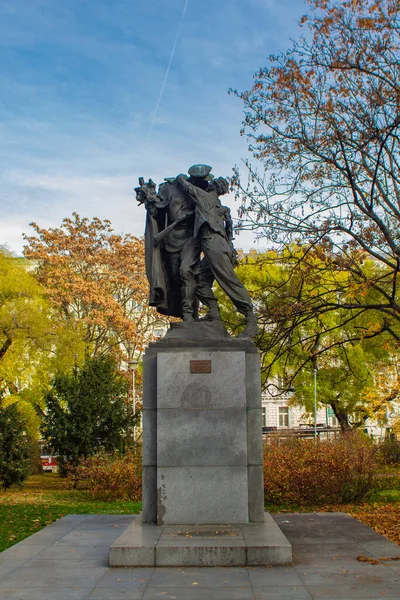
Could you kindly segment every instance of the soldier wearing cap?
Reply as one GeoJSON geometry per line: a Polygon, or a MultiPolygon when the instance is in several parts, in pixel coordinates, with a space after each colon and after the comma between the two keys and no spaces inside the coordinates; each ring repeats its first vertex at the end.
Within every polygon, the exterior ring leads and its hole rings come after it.
{"type": "Polygon", "coordinates": [[[221,204],[219,196],[227,193],[229,188],[227,180],[221,177],[214,179],[209,183],[202,175],[206,174],[210,178],[211,167],[203,165],[196,165],[189,170],[190,178],[188,179],[181,175],[177,179],[180,185],[188,194],[195,204],[195,212],[193,233],[196,244],[204,255],[204,259],[200,262],[200,272],[197,279],[196,295],[200,301],[208,307],[207,320],[220,320],[219,312],[216,298],[212,290],[212,284],[215,279],[229,297],[238,311],[245,315],[246,327],[241,336],[246,337],[253,337],[259,332],[250,295],[235,273],[234,268],[236,255],[232,243],[232,228],[229,209],[221,204]]]}
{"type": "Polygon", "coordinates": [[[156,194],[155,185],[151,180],[146,184],[143,179],[139,179],[140,187],[135,189],[139,202],[146,204],[147,214],[145,240],[147,276],[150,284],[150,304],[163,314],[180,317],[185,321],[194,321],[197,317],[198,300],[208,307],[207,320],[220,320],[217,301],[211,287],[215,278],[231,299],[238,311],[245,315],[246,327],[241,336],[254,336],[258,331],[252,304],[249,294],[234,272],[234,262],[235,252],[232,245],[232,225],[229,208],[222,206],[219,196],[228,192],[228,182],[223,178],[213,179],[210,166],[198,164],[189,168],[189,178],[183,175],[165,180],[156,194]],[[200,263],[201,251],[205,256],[200,263]]]}

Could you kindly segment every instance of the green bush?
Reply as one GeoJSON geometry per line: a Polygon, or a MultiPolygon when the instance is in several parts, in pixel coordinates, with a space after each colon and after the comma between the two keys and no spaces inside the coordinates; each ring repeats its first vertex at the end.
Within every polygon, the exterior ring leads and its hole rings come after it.
{"type": "Polygon", "coordinates": [[[28,444],[29,462],[28,475],[39,475],[43,473],[43,468],[41,460],[41,453],[39,445],[37,440],[28,436],[28,444]]]}
{"type": "Polygon", "coordinates": [[[342,436],[336,440],[326,441],[303,439],[295,437],[282,440],[272,440],[264,446],[264,485],[266,502],[275,504],[290,503],[301,505],[320,505],[328,503],[342,503],[360,501],[373,487],[375,474],[377,470],[376,448],[370,440],[359,434],[354,433],[342,436]]]}
{"type": "Polygon", "coordinates": [[[71,375],[57,377],[53,383],[52,388],[46,397],[46,412],[43,417],[43,436],[56,453],[63,474],[64,465],[70,463],[78,465],[82,457],[87,458],[101,451],[110,452],[117,450],[123,451],[130,436],[135,420],[131,403],[127,403],[128,381],[118,372],[115,360],[110,356],[88,358],[82,368],[76,368],[71,375]]]}
{"type": "Polygon", "coordinates": [[[28,475],[29,459],[28,443],[24,428],[24,422],[15,403],[5,407],[0,403],[0,485],[5,491],[13,484],[21,485],[28,475]]]}
{"type": "Polygon", "coordinates": [[[92,497],[106,501],[118,500],[137,501],[141,500],[142,486],[142,466],[141,447],[139,444],[122,456],[118,451],[111,454],[102,453],[82,460],[78,466],[70,465],[66,468],[67,476],[67,482],[71,487],[85,489],[92,497]]]}

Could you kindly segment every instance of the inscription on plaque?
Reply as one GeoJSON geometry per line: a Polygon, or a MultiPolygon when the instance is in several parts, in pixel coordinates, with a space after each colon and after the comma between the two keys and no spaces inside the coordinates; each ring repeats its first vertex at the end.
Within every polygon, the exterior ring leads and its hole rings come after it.
{"type": "Polygon", "coordinates": [[[190,363],[190,372],[193,373],[211,373],[211,360],[191,360],[190,363]]]}

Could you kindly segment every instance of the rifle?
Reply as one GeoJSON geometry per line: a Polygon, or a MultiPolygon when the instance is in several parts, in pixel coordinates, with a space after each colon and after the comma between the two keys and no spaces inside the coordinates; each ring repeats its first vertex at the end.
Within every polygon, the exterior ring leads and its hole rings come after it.
{"type": "Polygon", "coordinates": [[[193,216],[194,212],[192,211],[188,213],[185,216],[180,219],[178,219],[154,236],[154,244],[155,246],[159,244],[166,236],[168,236],[171,231],[179,224],[185,221],[192,216],[193,216]]]}

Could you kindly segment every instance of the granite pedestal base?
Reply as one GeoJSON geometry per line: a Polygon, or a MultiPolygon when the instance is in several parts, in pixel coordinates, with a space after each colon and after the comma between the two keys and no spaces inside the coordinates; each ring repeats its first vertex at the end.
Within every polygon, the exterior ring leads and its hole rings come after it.
{"type": "Polygon", "coordinates": [[[184,323],[175,325],[167,336],[155,344],[151,344],[144,357],[143,436],[143,523],[162,525],[246,524],[264,521],[260,366],[258,352],[251,339],[231,339],[221,323],[184,323]]]}
{"type": "Polygon", "coordinates": [[[143,433],[143,512],[113,545],[110,554],[110,566],[234,566],[286,564],[292,561],[291,546],[271,517],[264,514],[260,363],[257,349],[251,339],[231,339],[221,323],[189,323],[173,324],[169,335],[149,347],[144,358],[143,433]]]}
{"type": "Polygon", "coordinates": [[[110,566],[119,567],[135,567],[224,566],[228,567],[239,566],[260,566],[290,564],[292,560],[292,546],[268,513],[266,512],[264,522],[245,525],[197,526],[162,526],[142,524],[141,516],[137,517],[132,523],[110,548],[110,566]]]}

